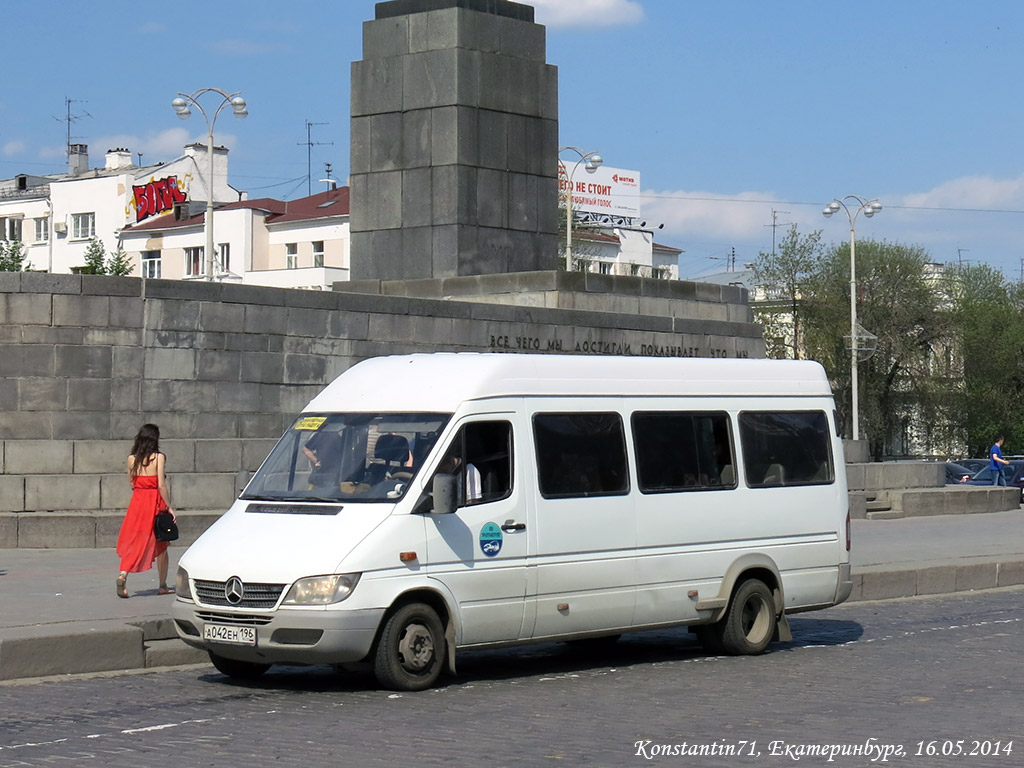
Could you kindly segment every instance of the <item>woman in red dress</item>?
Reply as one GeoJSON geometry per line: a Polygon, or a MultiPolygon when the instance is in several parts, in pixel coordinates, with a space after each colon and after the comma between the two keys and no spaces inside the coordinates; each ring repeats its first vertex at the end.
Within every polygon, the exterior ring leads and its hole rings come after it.
{"type": "Polygon", "coordinates": [[[133,492],[117,541],[116,552],[121,558],[120,572],[116,582],[116,594],[122,598],[129,598],[126,585],[127,574],[148,571],[156,560],[160,585],[157,594],[174,594],[174,589],[167,586],[168,561],[167,542],[156,542],[154,527],[155,517],[159,509],[166,508],[174,515],[164,477],[165,457],[159,450],[159,428],[152,424],[145,424],[139,430],[127,460],[128,473],[133,487],[133,492]]]}

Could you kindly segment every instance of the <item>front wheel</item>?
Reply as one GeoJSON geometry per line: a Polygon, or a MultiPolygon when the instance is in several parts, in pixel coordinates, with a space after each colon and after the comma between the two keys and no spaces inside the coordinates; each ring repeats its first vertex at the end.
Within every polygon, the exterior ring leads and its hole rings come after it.
{"type": "Polygon", "coordinates": [[[750,655],[762,653],[768,646],[773,636],[776,620],[773,595],[768,586],[758,579],[749,579],[742,583],[735,593],[725,617],[722,619],[720,636],[723,650],[729,655],[750,655]]]}
{"type": "Polygon", "coordinates": [[[271,665],[236,660],[223,657],[208,651],[211,662],[218,671],[231,678],[241,680],[255,680],[261,676],[269,669],[271,665]]]}
{"type": "Polygon", "coordinates": [[[374,667],[375,676],[382,687],[403,691],[419,691],[433,686],[440,675],[446,652],[446,642],[443,625],[436,611],[428,605],[421,603],[411,603],[400,608],[389,617],[382,630],[375,654],[374,667]]]}

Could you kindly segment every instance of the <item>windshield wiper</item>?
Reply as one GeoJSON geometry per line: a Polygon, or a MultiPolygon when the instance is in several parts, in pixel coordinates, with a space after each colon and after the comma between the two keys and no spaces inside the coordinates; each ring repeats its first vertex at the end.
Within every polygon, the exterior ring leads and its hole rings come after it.
{"type": "Polygon", "coordinates": [[[336,497],[330,497],[314,495],[303,495],[301,496],[241,496],[241,500],[252,501],[279,502],[316,502],[341,504],[342,500],[336,497]]]}

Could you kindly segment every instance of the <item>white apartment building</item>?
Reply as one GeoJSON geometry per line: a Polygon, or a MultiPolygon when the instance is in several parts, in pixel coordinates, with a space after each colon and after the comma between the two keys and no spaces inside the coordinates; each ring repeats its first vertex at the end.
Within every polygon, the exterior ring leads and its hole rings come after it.
{"type": "MultiPolygon", "coordinates": [[[[349,280],[349,187],[340,187],[292,201],[282,201],[270,198],[240,201],[220,206],[213,212],[216,279],[266,286],[329,290],[334,282],[349,280]]],[[[175,279],[207,279],[205,207],[197,215],[182,205],[177,210],[126,228],[120,234],[123,247],[135,266],[134,275],[152,278],[175,279]]]]}
{"type": "MultiPolygon", "coordinates": [[[[0,240],[18,240],[23,244],[29,270],[68,274],[85,266],[85,252],[91,238],[98,237],[108,253],[121,246],[132,261],[134,276],[169,279],[214,279],[277,287],[329,290],[335,282],[350,279],[349,190],[346,186],[289,202],[268,198],[253,200],[228,184],[228,149],[214,147],[213,192],[214,275],[207,276],[205,213],[208,191],[209,159],[204,144],[191,144],[173,161],[144,166],[134,165],[132,152],[123,148],[107,150],[103,168],[90,169],[86,144],[71,144],[67,173],[44,176],[22,174],[0,182],[0,240]]],[[[574,269],[608,274],[677,279],[679,249],[657,243],[641,221],[622,226],[593,224],[574,230],[574,269]]]]}
{"type": "MultiPolygon", "coordinates": [[[[622,275],[664,279],[678,279],[678,258],[683,250],[655,242],[653,231],[640,228],[614,227],[609,226],[596,229],[578,229],[574,231],[572,247],[575,270],[614,275],[622,275]]],[[[564,262],[564,242],[562,254],[564,262]]]]}
{"type": "MultiPolygon", "coordinates": [[[[7,180],[0,180],[0,239],[22,241],[31,269],[55,273],[69,273],[85,265],[84,252],[91,237],[99,238],[108,252],[116,249],[120,233],[128,226],[159,215],[183,204],[204,205],[209,193],[207,179],[209,164],[206,145],[194,144],[186,147],[182,156],[170,162],[143,166],[133,164],[131,151],[121,148],[106,151],[104,168],[89,169],[88,150],[85,144],[74,144],[69,147],[68,173],[48,176],[19,175],[7,180]]],[[[239,201],[245,196],[228,184],[227,148],[214,147],[213,200],[218,203],[239,201]]]]}

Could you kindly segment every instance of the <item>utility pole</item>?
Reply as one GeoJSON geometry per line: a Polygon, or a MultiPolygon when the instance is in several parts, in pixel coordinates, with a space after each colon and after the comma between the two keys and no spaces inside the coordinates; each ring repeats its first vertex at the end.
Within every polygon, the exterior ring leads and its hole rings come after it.
{"type": "Polygon", "coordinates": [[[333,145],[333,142],[313,142],[311,139],[311,128],[315,125],[327,125],[327,122],[312,122],[308,120],[305,121],[307,136],[307,141],[298,143],[301,147],[304,143],[307,148],[307,195],[311,195],[311,150],[313,145],[333,145]]]}

